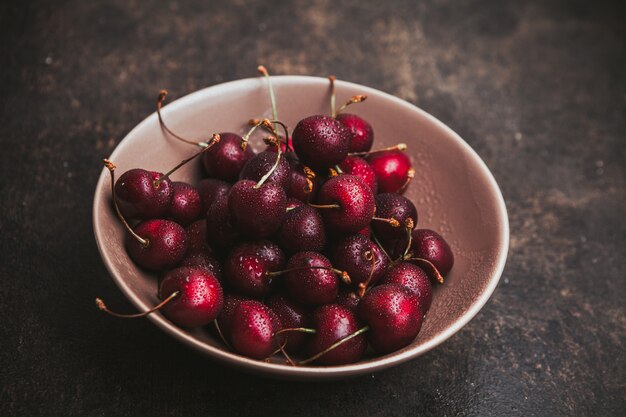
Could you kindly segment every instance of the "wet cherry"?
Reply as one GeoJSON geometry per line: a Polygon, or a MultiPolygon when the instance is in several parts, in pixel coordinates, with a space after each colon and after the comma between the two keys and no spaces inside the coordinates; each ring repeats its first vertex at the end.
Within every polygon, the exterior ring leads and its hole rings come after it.
{"type": "Polygon", "coordinates": [[[187,251],[188,244],[185,229],[173,221],[160,219],[144,220],[133,228],[135,235],[127,234],[126,243],[126,248],[132,260],[142,267],[151,270],[164,270],[169,269],[177,265],[182,259],[187,251]],[[141,237],[138,240],[136,236],[141,237]]]}
{"type": "Polygon", "coordinates": [[[259,301],[241,301],[235,308],[231,318],[230,329],[230,336],[232,344],[236,351],[246,356],[257,359],[264,359],[271,355],[277,348],[276,340],[274,334],[281,329],[281,324],[279,319],[271,309],[260,302],[259,301]]]}
{"type": "Polygon", "coordinates": [[[226,196],[230,190],[231,184],[224,181],[212,178],[201,179],[197,187],[203,207],[202,212],[205,215],[211,204],[221,196],[226,196]]]}
{"type": "Polygon", "coordinates": [[[201,215],[203,206],[197,189],[188,183],[182,182],[173,182],[172,185],[173,194],[169,210],[169,215],[173,220],[182,225],[185,226],[198,219],[201,215]]]}
{"type": "Polygon", "coordinates": [[[148,171],[143,169],[131,169],[120,176],[115,185],[115,190],[117,198],[117,203],[122,214],[129,219],[147,219],[164,217],[169,210],[173,192],[172,187],[172,182],[164,174],[152,171],[148,171]]]}
{"type": "Polygon", "coordinates": [[[344,160],[349,150],[350,135],[350,131],[340,122],[331,117],[319,115],[315,115],[301,120],[297,125],[292,134],[293,146],[300,160],[306,165],[317,171],[322,172],[344,160]]]}
{"type": "Polygon", "coordinates": [[[220,133],[221,138],[220,142],[204,153],[202,160],[205,170],[209,177],[229,182],[233,182],[237,180],[242,169],[246,162],[254,156],[253,150],[249,147],[241,148],[242,137],[234,133],[220,133]]]}
{"type": "Polygon", "coordinates": [[[370,124],[362,118],[354,114],[342,113],[336,116],[336,119],[346,126],[350,132],[351,137],[350,138],[349,152],[367,152],[371,149],[374,139],[374,131],[370,124]]]}
{"type": "MultiPolygon", "coordinates": [[[[270,296],[266,301],[266,305],[277,315],[280,320],[281,324],[284,329],[304,328],[309,328],[311,324],[310,313],[307,308],[289,299],[283,295],[278,294],[270,296]]],[[[296,352],[301,350],[310,337],[308,334],[296,331],[285,332],[283,337],[278,341],[285,340],[287,341],[285,348],[288,352],[296,352]]]]}
{"type": "Polygon", "coordinates": [[[453,266],[454,262],[454,258],[453,253],[450,247],[443,237],[435,231],[427,229],[415,229],[412,234],[412,243],[410,249],[413,257],[425,259],[433,264],[442,276],[446,276],[453,266]]]}
{"type": "Polygon", "coordinates": [[[231,224],[242,234],[254,239],[265,238],[277,231],[286,216],[286,195],[283,189],[276,183],[268,183],[257,186],[257,182],[250,180],[241,180],[233,185],[228,197],[228,207],[231,219],[231,224]]]}
{"type": "Polygon", "coordinates": [[[303,251],[314,251],[319,252],[323,250],[326,244],[326,233],[324,223],[321,215],[317,209],[306,205],[287,211],[285,218],[276,235],[276,241],[290,254],[303,251]]]}
{"type": "Polygon", "coordinates": [[[277,245],[269,241],[262,241],[242,243],[232,249],[226,258],[224,264],[224,274],[229,287],[240,294],[255,298],[260,298],[268,294],[271,290],[274,279],[268,273],[280,270],[284,267],[286,260],[284,253],[277,245]]]}
{"type": "MultiPolygon", "coordinates": [[[[277,157],[276,152],[265,151],[256,155],[247,162],[242,169],[238,179],[247,179],[256,182],[260,181],[272,168],[275,165],[277,157]]],[[[286,190],[288,189],[291,181],[291,171],[290,164],[283,153],[276,168],[264,183],[276,183],[281,187],[286,190]]]]}
{"type": "Polygon", "coordinates": [[[417,266],[407,262],[400,262],[389,266],[379,284],[397,284],[406,288],[416,296],[423,315],[425,315],[430,307],[432,300],[432,286],[428,275],[424,270],[417,266]]]}
{"type": "Polygon", "coordinates": [[[376,236],[381,239],[385,240],[403,238],[407,235],[407,230],[411,232],[417,223],[418,218],[417,211],[413,203],[403,196],[395,193],[382,193],[375,196],[376,206],[376,215],[383,218],[393,218],[400,222],[401,227],[394,227],[387,223],[383,222],[372,222],[371,226],[376,236]]]}
{"type": "Polygon", "coordinates": [[[414,171],[409,158],[404,152],[397,150],[390,150],[371,153],[365,158],[374,171],[378,180],[378,189],[380,193],[394,193],[403,192],[414,175],[414,171]]]}
{"type": "Polygon", "coordinates": [[[284,283],[289,294],[294,300],[307,305],[318,305],[330,303],[336,299],[338,294],[339,284],[338,271],[333,270],[331,262],[324,256],[316,252],[307,251],[297,253],[290,258],[285,268],[284,277],[284,283]]]}
{"type": "Polygon", "coordinates": [[[378,182],[373,169],[362,157],[348,155],[343,162],[338,165],[340,170],[345,174],[355,175],[363,180],[371,189],[375,195],[378,191],[378,182]]]}

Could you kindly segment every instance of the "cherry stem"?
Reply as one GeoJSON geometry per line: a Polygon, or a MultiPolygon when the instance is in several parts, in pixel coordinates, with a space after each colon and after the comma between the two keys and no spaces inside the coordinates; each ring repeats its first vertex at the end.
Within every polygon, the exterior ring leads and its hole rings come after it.
{"type": "Polygon", "coordinates": [[[356,337],[368,331],[370,326],[366,326],[353,333],[341,339],[330,346],[326,349],[311,357],[305,360],[299,362],[298,365],[304,365],[314,361],[343,344],[356,337]]]}
{"type": "Polygon", "coordinates": [[[364,101],[368,98],[367,97],[366,95],[356,95],[352,97],[344,104],[337,110],[336,115],[340,114],[345,109],[352,104],[359,103],[364,101]]]}
{"type": "Polygon", "coordinates": [[[116,317],[123,318],[137,318],[144,317],[154,312],[159,310],[171,301],[180,295],[180,291],[175,291],[169,296],[154,307],[147,311],[142,313],[132,314],[122,314],[114,312],[108,309],[103,300],[99,298],[95,298],[95,303],[100,310],[105,312],[116,317]]]}
{"type": "Polygon", "coordinates": [[[308,203],[309,206],[320,209],[337,209],[342,207],[338,204],[328,204],[322,205],[318,204],[308,203]]]}
{"type": "Polygon", "coordinates": [[[375,269],[376,263],[376,257],[373,251],[368,251],[364,254],[369,254],[369,258],[371,258],[372,265],[370,273],[368,277],[365,282],[363,282],[358,285],[358,291],[357,295],[361,298],[364,296],[368,286],[372,280],[375,269]]]}
{"type": "Polygon", "coordinates": [[[404,143],[399,143],[399,144],[392,146],[375,150],[366,152],[358,152],[350,153],[347,155],[356,156],[365,156],[370,154],[388,151],[392,151],[396,150],[400,151],[404,151],[407,149],[407,145],[404,143]]]}
{"type": "Polygon", "coordinates": [[[336,165],[334,168],[338,174],[344,174],[343,170],[341,169],[339,165],[336,165]]]}
{"type": "Polygon", "coordinates": [[[260,188],[274,172],[275,172],[279,165],[282,154],[281,147],[280,149],[280,144],[277,144],[277,156],[276,160],[274,164],[270,169],[257,183],[254,187],[256,189],[260,188]]]}
{"type": "Polygon", "coordinates": [[[167,90],[162,89],[160,92],[157,101],[157,113],[160,125],[166,132],[175,138],[183,142],[201,147],[208,147],[207,143],[199,141],[199,142],[187,139],[180,136],[175,133],[171,130],[169,128],[165,123],[162,118],[161,111],[162,106],[168,93],[167,90]]]}
{"type": "Polygon", "coordinates": [[[407,239],[407,244],[404,252],[402,256],[402,258],[406,258],[408,254],[412,244],[412,231],[415,226],[413,219],[409,217],[406,221],[405,224],[405,228],[407,239]]]}
{"type": "Polygon", "coordinates": [[[385,255],[389,261],[393,261],[392,260],[390,256],[384,248],[383,246],[378,239],[376,235],[372,232],[372,236],[374,241],[385,255]]]}
{"type": "Polygon", "coordinates": [[[402,260],[409,261],[415,261],[420,262],[428,266],[432,271],[435,276],[435,277],[440,284],[444,284],[444,278],[438,270],[436,266],[431,262],[426,259],[417,257],[415,258],[405,258],[402,260]]]}
{"type": "Polygon", "coordinates": [[[242,138],[242,140],[240,146],[243,151],[245,151],[248,145],[249,139],[251,135],[257,128],[263,124],[263,121],[261,121],[257,119],[252,119],[248,122],[253,125],[252,126],[248,131],[242,138]]]}
{"type": "Polygon", "coordinates": [[[217,319],[216,318],[213,322],[217,332],[223,342],[227,347],[228,349],[233,350],[232,348],[226,339],[220,327],[217,319]]]}
{"type": "Polygon", "coordinates": [[[414,177],[415,175],[415,169],[411,168],[410,168],[407,173],[407,178],[405,182],[402,186],[399,191],[399,193],[403,193],[406,189],[414,177]]]}
{"type": "Polygon", "coordinates": [[[384,222],[390,224],[393,228],[398,227],[400,226],[400,222],[394,218],[382,218],[374,216],[371,220],[384,222]]]}
{"type": "MultiPolygon", "coordinates": [[[[278,343],[278,345],[279,347],[263,360],[266,362],[270,362],[270,359],[275,355],[280,352],[281,352],[286,355],[284,348],[286,346],[287,342],[286,337],[285,340],[282,344],[278,343]]],[[[289,355],[285,356],[288,357],[288,356],[289,355]]]]}
{"type": "Polygon", "coordinates": [[[330,83],[330,101],[331,113],[331,117],[334,118],[336,117],[336,100],[335,85],[336,77],[332,75],[328,75],[328,79],[330,83]]]}
{"type": "Polygon", "coordinates": [[[132,237],[138,241],[143,247],[149,247],[150,241],[139,236],[132,228],[128,223],[121,212],[117,203],[115,188],[115,173],[116,166],[112,162],[107,159],[103,159],[105,167],[109,170],[111,182],[111,190],[113,203],[117,216],[126,229],[132,237]]]}
{"type": "Polygon", "coordinates": [[[315,334],[317,331],[315,329],[309,328],[300,327],[296,328],[285,328],[275,332],[274,336],[280,335],[280,334],[288,332],[295,332],[295,331],[304,333],[315,334]]]}
{"type": "Polygon", "coordinates": [[[286,125],[282,122],[276,119],[272,120],[264,119],[263,122],[264,126],[268,127],[271,131],[273,135],[277,138],[279,142],[282,141],[285,145],[286,149],[293,151],[290,146],[287,140],[289,137],[288,129],[286,125]],[[285,135],[285,140],[283,141],[278,134],[273,124],[277,124],[281,126],[285,135]]]}
{"type": "Polygon", "coordinates": [[[258,65],[257,69],[259,73],[266,77],[268,85],[269,92],[272,111],[272,116],[274,120],[278,119],[276,102],[274,92],[271,81],[271,78],[268,71],[267,70],[263,65],[258,65]]]}
{"type": "Polygon", "coordinates": [[[212,139],[206,145],[202,150],[196,153],[190,157],[183,160],[173,168],[153,182],[153,185],[157,188],[159,187],[164,178],[168,177],[180,168],[189,162],[193,160],[202,154],[210,149],[216,144],[220,142],[221,138],[220,134],[213,134],[212,139]]]}
{"type": "Polygon", "coordinates": [[[266,275],[272,277],[295,271],[303,270],[316,269],[330,270],[338,275],[346,285],[350,285],[351,281],[349,274],[345,271],[340,270],[332,267],[316,266],[306,266],[302,267],[297,267],[281,271],[277,271],[271,272],[267,270],[266,275]]]}

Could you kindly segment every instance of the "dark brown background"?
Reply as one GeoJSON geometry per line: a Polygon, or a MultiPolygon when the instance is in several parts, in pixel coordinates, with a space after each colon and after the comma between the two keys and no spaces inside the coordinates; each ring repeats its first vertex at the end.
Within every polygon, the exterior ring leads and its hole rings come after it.
{"type": "Polygon", "coordinates": [[[86,1],[30,2],[28,6],[1,5],[0,138],[1,291],[0,414],[5,415],[269,415],[291,414],[320,415],[623,415],[626,411],[626,319],[625,315],[626,225],[626,41],[624,7],[607,1],[492,1],[360,2],[306,1],[230,2],[198,1],[86,1]],[[101,162],[132,127],[153,111],[157,90],[168,87],[174,98],[215,83],[253,76],[260,62],[277,74],[329,75],[385,90],[422,107],[461,134],[484,159],[499,182],[508,205],[512,234],[509,261],[498,289],[480,314],[456,336],[430,353],[389,371],[348,381],[309,384],[266,380],[223,368],[166,336],[147,321],[118,321],[99,314],[92,301],[99,294],[120,310],[130,308],[102,266],[91,231],[91,201],[101,162]]]}

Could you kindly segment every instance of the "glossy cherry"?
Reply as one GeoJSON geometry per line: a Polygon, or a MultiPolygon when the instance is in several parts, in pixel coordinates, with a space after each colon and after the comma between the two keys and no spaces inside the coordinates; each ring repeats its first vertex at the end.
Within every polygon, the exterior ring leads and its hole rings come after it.
{"type": "Polygon", "coordinates": [[[246,301],[250,301],[250,298],[235,294],[229,293],[225,293],[224,298],[222,311],[221,312],[216,320],[218,324],[221,334],[226,340],[227,344],[231,342],[232,317],[236,308],[241,302],[246,301]]]}
{"type": "Polygon", "coordinates": [[[131,169],[120,176],[115,185],[115,190],[117,198],[117,203],[122,214],[129,219],[143,219],[160,218],[165,216],[169,209],[173,194],[172,183],[168,177],[161,173],[139,169],[131,169]]]}
{"type": "Polygon", "coordinates": [[[256,182],[251,180],[241,180],[233,185],[228,197],[228,207],[231,218],[231,224],[242,234],[254,239],[265,238],[275,233],[284,220],[286,213],[286,195],[283,189],[277,183],[268,183],[258,186],[256,182]]]}
{"type": "Polygon", "coordinates": [[[203,268],[212,273],[218,280],[222,281],[222,268],[220,262],[213,256],[208,252],[191,252],[186,255],[180,263],[180,266],[193,267],[198,267],[203,268]]]}
{"type": "MultiPolygon", "coordinates": [[[[238,179],[246,179],[258,182],[272,169],[276,162],[277,157],[276,152],[265,151],[256,155],[247,162],[242,169],[238,179]]],[[[267,184],[272,183],[276,183],[281,187],[286,190],[288,189],[291,181],[291,171],[290,164],[283,154],[276,168],[265,182],[267,184]]]]}
{"type": "Polygon", "coordinates": [[[279,319],[271,309],[260,302],[251,300],[240,302],[235,308],[231,318],[230,329],[230,336],[232,344],[236,351],[246,356],[256,359],[263,359],[268,357],[276,350],[277,346],[276,339],[273,335],[281,329],[281,324],[279,319]]]}
{"type": "Polygon", "coordinates": [[[338,166],[342,173],[356,176],[362,179],[371,189],[375,195],[378,191],[378,182],[373,169],[363,158],[356,156],[348,155],[345,160],[338,165],[338,166]]]}
{"type": "Polygon", "coordinates": [[[221,140],[209,150],[204,153],[202,160],[205,170],[209,177],[215,178],[229,182],[233,182],[237,180],[242,169],[246,162],[254,156],[253,150],[249,147],[241,148],[242,137],[234,133],[220,133],[221,140]]]}
{"type": "Polygon", "coordinates": [[[321,254],[316,252],[307,251],[297,253],[290,258],[286,266],[283,279],[287,290],[290,296],[295,300],[303,304],[310,305],[319,305],[333,302],[337,298],[339,287],[339,278],[331,263],[326,257],[321,254]]]}
{"type": "Polygon", "coordinates": [[[374,171],[378,180],[378,189],[380,193],[394,193],[403,192],[414,175],[414,171],[409,158],[405,153],[399,150],[388,150],[371,153],[365,158],[374,171]]]}
{"type": "Polygon", "coordinates": [[[296,160],[292,159],[289,160],[290,168],[290,180],[288,188],[286,190],[288,197],[296,198],[304,202],[314,201],[319,190],[320,184],[319,176],[313,174],[311,170],[307,170],[303,164],[296,160]]]}
{"type": "Polygon", "coordinates": [[[314,251],[319,252],[323,250],[326,244],[326,233],[324,223],[321,215],[317,209],[304,205],[288,211],[282,224],[276,234],[276,240],[285,251],[290,254],[305,251],[314,251]]]}
{"type": "Polygon", "coordinates": [[[202,203],[197,189],[188,183],[182,182],[172,182],[172,187],[173,193],[169,210],[169,216],[178,223],[184,226],[188,225],[199,218],[202,212],[202,203]]]}
{"type": "Polygon", "coordinates": [[[341,175],[328,179],[322,186],[318,195],[318,204],[313,207],[327,207],[322,209],[322,215],[328,228],[338,233],[347,234],[357,233],[368,225],[374,216],[375,209],[374,196],[370,187],[363,182],[360,178],[350,175],[341,175]]]}
{"type": "MultiPolygon", "coordinates": [[[[282,295],[278,294],[270,296],[266,301],[266,305],[278,316],[283,329],[310,328],[311,322],[310,313],[306,307],[297,303],[282,295]]],[[[283,332],[283,336],[278,341],[285,340],[287,341],[285,348],[288,352],[297,352],[301,350],[310,337],[308,334],[297,331],[283,332]]]]}
{"type": "Polygon", "coordinates": [[[360,234],[356,234],[341,239],[335,242],[331,249],[331,259],[335,267],[348,273],[353,284],[358,286],[360,284],[373,285],[377,280],[381,278],[385,270],[389,264],[389,261],[374,242],[365,236],[360,234]]]}
{"type": "Polygon", "coordinates": [[[168,319],[178,325],[186,327],[196,327],[206,325],[218,317],[223,305],[223,292],[219,281],[215,275],[206,269],[198,267],[179,267],[167,273],[160,282],[159,293],[160,298],[163,299],[177,291],[181,294],[163,307],[162,312],[168,319]]]}
{"type": "Polygon", "coordinates": [[[417,211],[414,204],[410,200],[403,196],[395,193],[382,193],[375,196],[376,206],[376,216],[384,218],[393,218],[400,223],[400,227],[394,227],[387,223],[383,222],[372,222],[371,226],[376,236],[382,240],[405,238],[407,235],[407,229],[411,232],[417,223],[418,217],[417,211]]]}
{"type": "Polygon", "coordinates": [[[400,262],[392,265],[386,270],[385,274],[381,279],[380,284],[397,284],[406,288],[416,296],[423,315],[425,315],[430,307],[432,300],[432,287],[429,276],[423,269],[413,264],[406,262],[400,262]]]}
{"type": "Polygon", "coordinates": [[[350,135],[350,131],[340,122],[331,117],[319,115],[315,115],[301,120],[297,125],[292,134],[293,146],[300,160],[306,165],[317,171],[323,172],[344,160],[349,150],[350,135]]]}
{"type": "Polygon", "coordinates": [[[282,250],[275,244],[269,241],[263,241],[249,242],[242,243],[232,249],[226,258],[223,266],[225,278],[230,288],[243,295],[255,298],[260,298],[266,295],[271,291],[274,278],[269,274],[270,272],[282,270],[285,265],[286,259],[282,250]]]}
{"type": "Polygon", "coordinates": [[[415,229],[412,234],[412,242],[410,250],[412,254],[412,257],[425,259],[433,264],[442,276],[446,276],[452,268],[454,264],[454,258],[453,253],[450,247],[443,237],[433,230],[427,229],[415,229]]]}
{"type": "Polygon", "coordinates": [[[350,309],[356,312],[356,309],[359,303],[360,299],[356,293],[350,288],[342,287],[339,292],[337,299],[334,303],[341,305],[350,309]]]}
{"type": "MultiPolygon", "coordinates": [[[[318,354],[331,347],[336,343],[345,338],[356,333],[362,329],[362,325],[354,312],[348,308],[337,304],[327,304],[316,309],[313,313],[313,327],[316,331],[311,340],[309,347],[309,354],[313,356],[318,354]]],[[[361,359],[365,352],[367,345],[365,335],[359,334],[327,352],[315,360],[316,363],[323,365],[339,365],[353,363],[361,359]]]]}
{"type": "Polygon", "coordinates": [[[207,224],[206,219],[201,219],[192,223],[185,228],[187,234],[188,240],[188,253],[203,252],[213,255],[214,251],[209,245],[207,241],[207,224]]]}
{"type": "Polygon", "coordinates": [[[213,178],[201,179],[197,187],[203,207],[202,212],[205,215],[211,204],[221,196],[226,196],[230,190],[231,184],[224,181],[213,178]]]}
{"type": "Polygon", "coordinates": [[[220,194],[210,206],[207,212],[206,225],[206,237],[209,244],[217,251],[221,253],[227,252],[231,248],[240,240],[240,235],[232,225],[231,217],[228,208],[228,196],[220,194]]]}
{"type": "Polygon", "coordinates": [[[358,317],[370,327],[366,337],[373,349],[378,353],[383,354],[393,352],[410,344],[416,337],[421,327],[422,321],[422,312],[415,295],[406,288],[396,284],[386,284],[371,288],[361,300],[357,309],[358,317]]]}
{"type": "Polygon", "coordinates": [[[347,127],[350,132],[349,152],[367,152],[371,149],[374,139],[374,133],[373,129],[369,123],[361,117],[354,114],[346,113],[341,113],[336,116],[336,120],[340,121],[343,125],[347,127]]]}

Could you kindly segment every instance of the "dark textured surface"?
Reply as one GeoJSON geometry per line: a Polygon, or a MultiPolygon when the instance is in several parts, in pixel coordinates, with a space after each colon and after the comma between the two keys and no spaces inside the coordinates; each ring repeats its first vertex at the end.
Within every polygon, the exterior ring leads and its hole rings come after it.
{"type": "Polygon", "coordinates": [[[0,5],[1,56],[0,87],[0,161],[1,287],[0,414],[5,415],[275,415],[285,414],[320,415],[623,415],[626,411],[626,283],[626,189],[626,14],[621,2],[559,1],[518,1],[336,2],[329,1],[197,2],[120,1],[87,1],[31,2],[30,6],[0,5]],[[414,102],[455,129],[483,157],[500,184],[509,209],[512,238],[508,264],[496,293],[477,317],[451,340],[424,356],[386,372],[349,381],[308,384],[274,381],[240,374],[209,361],[170,338],[146,321],[121,322],[99,314],[92,301],[99,294],[120,310],[129,308],[100,261],[91,230],[91,201],[101,161],[136,123],[153,111],[157,90],[168,87],[175,97],[212,84],[252,76],[259,62],[276,74],[328,75],[378,88],[414,102]]]}

